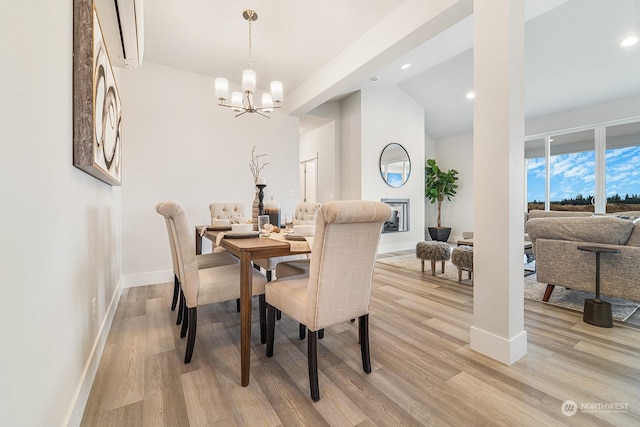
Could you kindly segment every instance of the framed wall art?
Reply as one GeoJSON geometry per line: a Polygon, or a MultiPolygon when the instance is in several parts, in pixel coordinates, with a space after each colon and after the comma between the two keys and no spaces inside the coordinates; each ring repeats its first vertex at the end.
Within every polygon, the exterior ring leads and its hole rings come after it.
{"type": "Polygon", "coordinates": [[[111,185],[122,185],[122,149],[121,145],[122,111],[120,97],[102,33],[99,20],[92,0],[74,0],[74,25],[73,96],[73,165],[111,185]]]}

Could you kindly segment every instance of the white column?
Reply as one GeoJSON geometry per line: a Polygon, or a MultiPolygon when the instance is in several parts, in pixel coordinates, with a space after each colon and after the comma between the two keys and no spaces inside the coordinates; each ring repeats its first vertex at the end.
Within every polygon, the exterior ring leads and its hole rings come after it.
{"type": "Polygon", "coordinates": [[[474,0],[474,140],[473,144],[474,160],[474,322],[471,328],[470,345],[472,349],[506,364],[512,364],[527,353],[527,336],[524,330],[523,267],[524,201],[524,13],[524,0],[474,0]]]}

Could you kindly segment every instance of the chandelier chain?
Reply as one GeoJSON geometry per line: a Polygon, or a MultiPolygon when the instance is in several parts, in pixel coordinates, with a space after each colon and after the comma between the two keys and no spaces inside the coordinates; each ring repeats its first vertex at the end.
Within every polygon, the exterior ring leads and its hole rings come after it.
{"type": "Polygon", "coordinates": [[[251,23],[253,19],[254,12],[252,10],[249,14],[248,23],[249,21],[249,31],[248,36],[249,34],[248,43],[249,54],[248,63],[248,68],[252,70],[252,30],[251,23]]]}

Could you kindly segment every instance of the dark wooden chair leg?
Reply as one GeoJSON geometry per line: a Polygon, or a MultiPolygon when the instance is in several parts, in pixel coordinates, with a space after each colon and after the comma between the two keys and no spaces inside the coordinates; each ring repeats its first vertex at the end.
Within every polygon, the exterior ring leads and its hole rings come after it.
{"type": "Polygon", "coordinates": [[[275,313],[276,309],[272,306],[270,304],[266,304],[266,351],[266,357],[272,357],[274,349],[275,321],[275,313]]]}
{"type": "Polygon", "coordinates": [[[195,343],[196,330],[197,322],[197,306],[192,308],[188,308],[188,310],[185,314],[185,318],[188,318],[188,324],[189,322],[187,345],[185,355],[184,363],[187,364],[191,362],[193,352],[195,343]]]}
{"type": "Polygon", "coordinates": [[[371,372],[371,366],[370,355],[369,342],[368,319],[368,314],[359,317],[359,335],[361,350],[363,369],[367,374],[371,372]]]}
{"type": "Polygon", "coordinates": [[[547,303],[554,289],[555,285],[548,284],[546,288],[545,292],[543,296],[543,301],[547,303]]]}
{"type": "Polygon", "coordinates": [[[183,302],[183,319],[181,329],[180,337],[183,338],[187,335],[187,331],[189,324],[190,320],[189,315],[190,315],[189,310],[186,306],[186,302],[187,301],[183,302]]]}
{"type": "Polygon", "coordinates": [[[176,307],[179,298],[180,286],[179,281],[176,275],[174,273],[174,286],[172,302],[171,306],[171,310],[174,311],[176,307]]]}
{"type": "Polygon", "coordinates": [[[310,389],[311,397],[313,401],[317,401],[320,399],[318,378],[317,355],[317,331],[309,331],[308,342],[308,363],[309,377],[310,389]]]}
{"type": "Polygon", "coordinates": [[[266,275],[267,282],[270,282],[272,279],[272,271],[266,271],[265,277],[266,275]]]}
{"type": "Polygon", "coordinates": [[[319,330],[318,331],[318,339],[323,339],[324,335],[324,328],[319,330]]]}
{"type": "Polygon", "coordinates": [[[299,337],[301,340],[305,339],[306,333],[306,326],[300,323],[299,326],[299,337]]]}
{"type": "Polygon", "coordinates": [[[260,330],[261,344],[265,344],[267,340],[267,334],[266,329],[267,331],[266,310],[266,304],[265,295],[259,295],[259,316],[260,330]]]}
{"type": "Polygon", "coordinates": [[[240,300],[238,297],[236,300],[236,308],[237,312],[240,312],[240,300]]]}
{"type": "Polygon", "coordinates": [[[276,309],[276,319],[279,320],[282,318],[282,314],[281,310],[276,309]]]}
{"type": "Polygon", "coordinates": [[[176,321],[176,325],[180,325],[182,323],[184,311],[184,293],[180,289],[178,312],[176,321]]]}

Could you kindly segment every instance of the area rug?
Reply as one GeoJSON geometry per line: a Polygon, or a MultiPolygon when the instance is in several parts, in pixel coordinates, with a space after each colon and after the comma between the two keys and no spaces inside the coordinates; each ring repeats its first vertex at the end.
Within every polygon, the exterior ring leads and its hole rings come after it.
{"type": "MultiPolygon", "coordinates": [[[[560,286],[556,286],[547,304],[554,305],[576,311],[583,312],[584,299],[594,298],[594,294],[575,290],[568,290],[560,286]]],[[[640,306],[640,302],[632,301],[606,296],[601,299],[612,304],[612,314],[614,319],[623,322],[629,318],[640,306]]],[[[377,262],[404,268],[414,271],[421,272],[421,260],[417,258],[414,253],[391,257],[378,258],[377,262]]],[[[535,273],[525,273],[524,282],[524,297],[528,299],[543,303],[542,298],[547,285],[537,282],[535,273]]],[[[458,283],[458,275],[457,268],[448,260],[445,264],[445,272],[441,274],[441,262],[436,262],[436,276],[463,285],[471,286],[472,282],[468,278],[467,272],[463,272],[462,281],[458,283]]],[[[431,277],[430,261],[426,261],[424,275],[431,277]]],[[[531,268],[534,264],[528,265],[524,268],[531,268]]]]}

